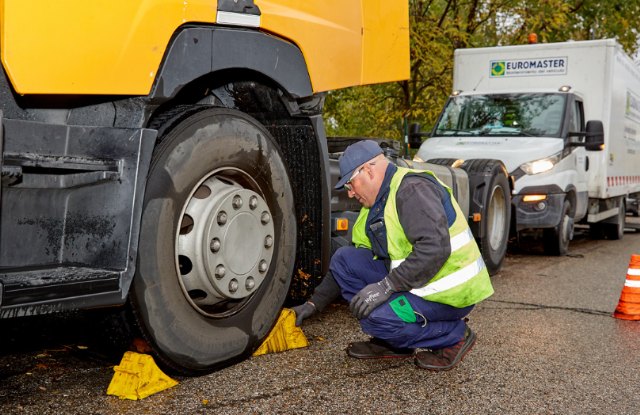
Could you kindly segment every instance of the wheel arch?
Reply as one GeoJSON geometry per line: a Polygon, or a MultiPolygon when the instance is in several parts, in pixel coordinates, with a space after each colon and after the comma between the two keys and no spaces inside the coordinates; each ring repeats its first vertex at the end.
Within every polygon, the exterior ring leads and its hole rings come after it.
{"type": "Polygon", "coordinates": [[[166,101],[175,98],[182,89],[193,81],[208,75],[229,70],[241,71],[246,70],[261,74],[272,80],[291,96],[296,98],[312,96],[313,91],[304,56],[297,46],[285,40],[258,31],[215,26],[189,26],[182,27],[176,31],[166,52],[149,96],[153,101],[166,101]]]}
{"type": "Polygon", "coordinates": [[[575,217],[576,212],[577,200],[577,189],[572,185],[571,185],[567,187],[566,191],[566,195],[565,199],[569,202],[570,206],[569,214],[571,217],[575,217]]]}

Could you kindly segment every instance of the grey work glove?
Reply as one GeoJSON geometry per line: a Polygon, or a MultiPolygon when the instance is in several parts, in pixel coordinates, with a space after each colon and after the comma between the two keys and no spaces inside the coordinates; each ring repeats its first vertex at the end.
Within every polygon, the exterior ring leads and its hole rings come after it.
{"type": "Polygon", "coordinates": [[[300,326],[304,320],[314,315],[317,311],[315,305],[308,301],[300,305],[292,308],[296,315],[296,321],[295,325],[300,326]]]}
{"type": "Polygon", "coordinates": [[[378,282],[366,286],[353,297],[350,303],[350,309],[353,315],[359,320],[366,318],[376,308],[388,300],[391,295],[396,291],[385,277],[385,278],[378,282]]]}

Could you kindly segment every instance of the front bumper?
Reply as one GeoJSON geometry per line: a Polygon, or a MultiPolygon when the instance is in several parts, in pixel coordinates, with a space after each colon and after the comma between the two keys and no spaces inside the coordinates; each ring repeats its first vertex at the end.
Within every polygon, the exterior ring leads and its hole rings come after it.
{"type": "Polygon", "coordinates": [[[512,197],[512,202],[515,208],[516,224],[516,230],[543,228],[553,228],[559,224],[562,216],[564,201],[567,195],[557,186],[553,186],[524,187],[520,193],[512,197]],[[530,202],[524,202],[524,197],[528,195],[546,195],[546,199],[540,201],[530,202]]]}

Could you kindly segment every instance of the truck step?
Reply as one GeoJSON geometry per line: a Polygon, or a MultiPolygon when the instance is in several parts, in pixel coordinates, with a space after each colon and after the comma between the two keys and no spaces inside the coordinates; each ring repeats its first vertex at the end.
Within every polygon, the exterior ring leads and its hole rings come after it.
{"type": "Polygon", "coordinates": [[[111,270],[77,267],[56,267],[52,268],[9,270],[0,271],[0,308],[44,303],[57,300],[82,297],[103,293],[119,291],[120,272],[111,270]]]}
{"type": "Polygon", "coordinates": [[[627,221],[626,221],[624,226],[625,230],[630,229],[634,231],[635,232],[640,232],[640,223],[631,223],[627,221]]]}

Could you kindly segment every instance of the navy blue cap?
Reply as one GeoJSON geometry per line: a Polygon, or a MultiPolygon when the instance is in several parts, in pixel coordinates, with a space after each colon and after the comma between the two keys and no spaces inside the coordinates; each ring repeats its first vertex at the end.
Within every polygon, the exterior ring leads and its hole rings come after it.
{"type": "Polygon", "coordinates": [[[345,183],[350,179],[355,169],[366,162],[383,153],[382,149],[375,141],[369,140],[362,140],[364,141],[359,141],[347,147],[339,160],[340,178],[334,189],[339,189],[343,188],[345,183]]]}

